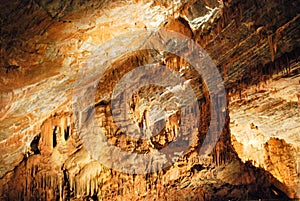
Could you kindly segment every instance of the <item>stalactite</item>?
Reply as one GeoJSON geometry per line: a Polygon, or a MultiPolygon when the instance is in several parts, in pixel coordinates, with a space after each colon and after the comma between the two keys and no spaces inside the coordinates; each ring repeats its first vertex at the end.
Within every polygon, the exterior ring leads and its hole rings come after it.
{"type": "Polygon", "coordinates": [[[209,35],[205,35],[205,46],[207,46],[209,42],[209,35]]]}
{"type": "Polygon", "coordinates": [[[222,66],[224,78],[228,77],[227,76],[227,69],[226,65],[224,65],[222,66]]]}
{"type": "Polygon", "coordinates": [[[286,69],[287,75],[290,74],[291,69],[290,64],[290,60],[288,54],[284,54],[284,65],[286,69]]]}
{"type": "MultiPolygon", "coordinates": [[[[48,119],[50,120],[46,120],[43,124],[42,127],[41,131],[42,130],[41,134],[42,146],[43,146],[47,147],[45,148],[51,150],[52,148],[53,143],[52,139],[53,141],[53,136],[52,119],[48,119]]],[[[42,150],[44,149],[42,148],[41,148],[42,150]]]]}
{"type": "Polygon", "coordinates": [[[273,36],[271,33],[268,37],[268,42],[269,44],[271,59],[273,63],[275,59],[276,48],[277,49],[276,47],[276,43],[274,43],[273,36]]]}
{"type": "Polygon", "coordinates": [[[233,16],[235,24],[235,27],[238,28],[240,24],[240,14],[239,7],[235,7],[234,13],[233,16]]]}
{"type": "Polygon", "coordinates": [[[221,26],[221,20],[218,20],[217,23],[217,32],[219,36],[220,34],[222,29],[221,26]]]}
{"type": "Polygon", "coordinates": [[[225,4],[224,6],[221,11],[222,11],[222,18],[221,16],[222,23],[222,27],[223,29],[226,25],[227,21],[227,8],[225,4]]]}

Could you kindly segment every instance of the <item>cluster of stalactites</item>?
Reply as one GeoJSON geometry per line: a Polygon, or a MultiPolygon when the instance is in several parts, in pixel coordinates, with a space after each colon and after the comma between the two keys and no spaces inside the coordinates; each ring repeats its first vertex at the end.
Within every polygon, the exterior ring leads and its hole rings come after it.
{"type": "Polygon", "coordinates": [[[39,147],[41,151],[45,153],[47,152],[51,153],[53,149],[54,148],[59,144],[63,144],[67,141],[71,134],[72,127],[71,120],[71,115],[67,115],[63,114],[65,115],[54,115],[49,118],[43,122],[43,124],[41,128],[41,137],[39,147]]]}

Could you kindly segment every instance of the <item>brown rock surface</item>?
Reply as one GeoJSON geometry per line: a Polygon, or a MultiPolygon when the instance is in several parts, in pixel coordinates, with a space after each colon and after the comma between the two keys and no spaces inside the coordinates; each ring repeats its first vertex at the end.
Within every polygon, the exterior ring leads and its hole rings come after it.
{"type": "MultiPolygon", "coordinates": [[[[299,44],[300,6],[298,1],[215,0],[191,1],[84,1],[46,1],[42,0],[10,1],[2,0],[0,6],[0,146],[0,200],[215,200],[278,199],[299,198],[300,185],[299,172],[299,119],[299,44]],[[214,79],[204,80],[188,62],[173,54],[155,50],[136,50],[153,41],[143,32],[160,27],[175,31],[193,39],[206,50],[222,74],[227,92],[228,106],[221,111],[210,103],[214,97],[206,88],[214,79]],[[134,95],[128,98],[127,107],[116,107],[123,102],[121,98],[114,102],[110,95],[122,96],[123,92],[115,88],[125,75],[141,66],[154,63],[159,64],[175,72],[186,81],[173,86],[168,83],[170,73],[154,68],[148,71],[147,79],[156,80],[155,75],[163,76],[162,82],[165,87],[152,85],[137,89],[129,88],[134,95]],[[110,144],[129,154],[153,154],[150,166],[158,168],[144,174],[131,174],[105,166],[100,160],[106,159],[112,163],[122,164],[129,170],[136,159],[121,157],[112,150],[97,147],[96,140],[86,144],[85,137],[96,134],[84,127],[94,120],[110,144]],[[209,154],[199,156],[199,151],[207,134],[212,116],[217,118],[215,133],[221,132],[220,140],[209,154]],[[176,90],[185,92],[187,84],[194,91],[199,107],[193,108],[198,113],[181,110],[185,104],[175,98],[176,90]],[[181,122],[191,130],[192,135],[179,134],[183,129],[181,122]],[[136,130],[143,132],[145,139],[135,139],[136,130]],[[171,147],[162,155],[156,155],[157,151],[165,147],[171,147]],[[179,136],[181,140],[177,147],[169,145],[179,136]],[[102,75],[99,83],[92,82],[98,75],[102,75]],[[193,120],[199,120],[199,125],[193,128],[193,120]],[[159,130],[156,136],[151,136],[155,128],[159,130]],[[122,129],[126,129],[131,135],[126,135],[122,129]],[[226,125],[217,125],[223,120],[226,125]],[[101,159],[94,157],[99,152],[101,159]],[[158,169],[166,164],[166,168],[158,169]],[[188,144],[188,149],[182,149],[188,144]]],[[[192,51],[181,49],[180,44],[175,42],[173,49],[197,57],[192,51]]],[[[150,44],[157,47],[167,41],[163,39],[150,44]]],[[[145,77],[133,77],[132,81],[141,82],[145,77]]],[[[193,100],[193,96],[184,96],[187,101],[193,100]]],[[[138,171],[149,166],[133,167],[138,171]]]]}

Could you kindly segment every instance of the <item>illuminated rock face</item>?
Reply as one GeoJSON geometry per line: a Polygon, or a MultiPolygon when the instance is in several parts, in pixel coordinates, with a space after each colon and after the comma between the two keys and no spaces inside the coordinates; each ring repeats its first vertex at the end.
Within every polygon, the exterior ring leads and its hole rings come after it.
{"type": "MultiPolygon", "coordinates": [[[[97,2],[75,1],[5,1],[0,5],[1,15],[1,32],[0,89],[1,93],[0,128],[1,150],[0,163],[0,200],[153,200],[213,200],[274,198],[282,199],[299,197],[299,127],[299,2],[263,1],[224,1],[199,1],[154,1],[125,3],[121,1],[101,1],[97,2]],[[128,110],[124,113],[134,126],[149,137],[155,127],[161,131],[147,140],[137,140],[123,133],[112,119],[111,110],[114,106],[110,96],[115,86],[125,74],[139,66],[159,62],[168,69],[179,73],[194,90],[199,104],[199,114],[200,124],[188,149],[182,153],[181,147],[169,150],[180,158],[175,162],[166,154],[165,161],[173,161],[170,166],[151,173],[139,174],[123,173],[107,167],[93,157],[83,139],[85,135],[78,125],[89,122],[91,118],[96,118],[98,125],[111,144],[129,153],[153,153],[166,146],[178,136],[182,112],[171,91],[159,86],[148,86],[136,90],[128,103],[128,110]],[[193,39],[207,51],[222,74],[227,92],[228,108],[222,111],[225,115],[225,127],[219,128],[221,136],[213,151],[204,157],[199,157],[199,150],[206,135],[212,114],[216,113],[218,119],[224,116],[211,106],[209,94],[200,76],[184,61],[176,56],[155,51],[131,51],[140,47],[142,37],[128,44],[115,39],[122,35],[134,39],[138,30],[147,30],[159,27],[173,30],[193,39]],[[86,91],[81,100],[94,100],[94,113],[90,114],[88,109],[77,115],[74,105],[84,105],[86,101],[82,103],[74,102],[78,83],[89,84],[93,75],[97,75],[94,67],[106,69],[102,80],[94,86],[96,92],[94,97],[86,91]],[[114,58],[114,54],[126,52],[124,57],[114,58]]],[[[117,162],[119,156],[111,152],[103,153],[103,157],[117,162]]],[[[133,161],[120,159],[119,163],[129,167],[133,161]]],[[[153,160],[151,164],[160,164],[162,160],[153,160]]],[[[177,87],[185,88],[184,84],[177,87]]],[[[91,146],[96,146],[91,140],[91,146]]]]}
{"type": "Polygon", "coordinates": [[[297,97],[300,87],[299,83],[300,79],[298,72],[299,68],[299,64],[295,59],[291,59],[290,68],[290,72],[283,72],[273,75],[273,77],[257,85],[246,88],[241,92],[241,96],[239,95],[232,96],[230,107],[231,124],[230,125],[233,144],[240,158],[244,161],[251,161],[254,166],[263,168],[270,172],[280,181],[287,185],[296,192],[299,192],[300,187],[299,184],[299,134],[300,129],[299,112],[299,101],[297,97]]]}

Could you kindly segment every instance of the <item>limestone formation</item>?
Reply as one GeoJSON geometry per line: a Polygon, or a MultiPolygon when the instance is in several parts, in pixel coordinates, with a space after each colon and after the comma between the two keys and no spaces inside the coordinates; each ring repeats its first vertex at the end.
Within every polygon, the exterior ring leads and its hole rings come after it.
{"type": "Polygon", "coordinates": [[[115,0],[88,1],[2,0],[0,7],[0,200],[202,200],[257,200],[262,199],[285,200],[300,198],[300,150],[299,143],[300,119],[299,112],[300,77],[299,52],[300,2],[296,0],[283,1],[279,0],[188,0],[172,1],[168,0],[130,1],[115,0]],[[205,57],[205,53],[196,51],[195,44],[201,46],[210,58],[201,62],[202,75],[192,61],[205,57]],[[224,83],[219,83],[214,76],[212,66],[219,72],[224,83]],[[180,41],[175,33],[190,40],[180,41]],[[222,86],[226,89],[225,97],[220,93],[222,86]],[[203,147],[212,148],[209,152],[201,151],[203,147]],[[170,47],[169,52],[162,49],[166,46],[170,47]],[[159,29],[167,32],[153,32],[159,29]]]}

